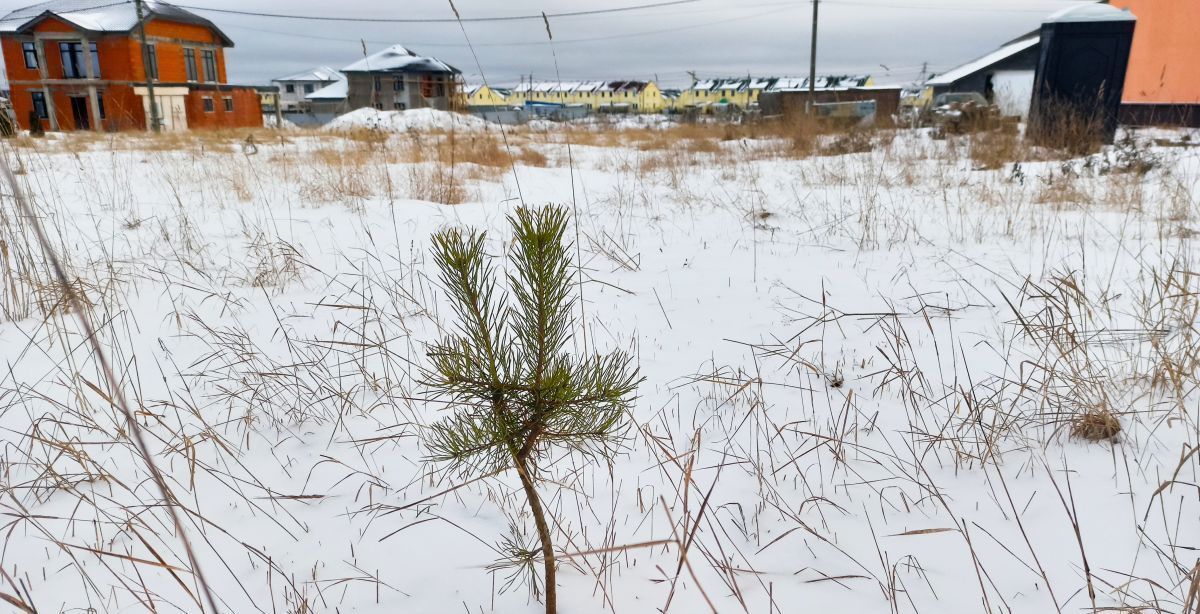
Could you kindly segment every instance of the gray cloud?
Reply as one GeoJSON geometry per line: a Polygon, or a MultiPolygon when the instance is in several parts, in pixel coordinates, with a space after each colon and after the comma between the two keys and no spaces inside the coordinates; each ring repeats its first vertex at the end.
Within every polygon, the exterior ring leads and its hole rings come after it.
{"type": "MultiPolygon", "coordinates": [[[[198,11],[221,26],[238,44],[227,56],[230,78],[238,83],[262,84],[277,76],[322,64],[339,68],[362,57],[362,39],[372,51],[397,42],[460,67],[470,82],[481,81],[480,68],[492,84],[513,83],[530,72],[538,79],[630,78],[655,79],[669,85],[687,84],[689,70],[706,76],[807,75],[811,3],[804,0],[700,0],[696,3],[625,13],[552,20],[555,43],[552,51],[542,22],[468,23],[465,28],[479,58],[478,67],[457,24],[361,24],[273,19],[198,11]]],[[[926,61],[934,72],[951,68],[1037,27],[1044,16],[1077,2],[1060,0],[822,0],[819,69],[823,73],[871,73],[884,82],[912,81],[926,61]]],[[[416,0],[388,4],[365,0],[293,0],[285,3],[260,0],[174,0],[180,4],[248,11],[355,17],[438,18],[453,17],[448,0],[416,0]]],[[[640,0],[455,0],[463,17],[575,11],[638,4],[640,0]]],[[[0,5],[21,6],[10,0],[0,5]]]]}

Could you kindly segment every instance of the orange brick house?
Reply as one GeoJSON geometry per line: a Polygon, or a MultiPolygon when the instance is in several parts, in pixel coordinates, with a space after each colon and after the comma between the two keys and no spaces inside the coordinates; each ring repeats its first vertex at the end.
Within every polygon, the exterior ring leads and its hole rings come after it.
{"type": "Polygon", "coordinates": [[[32,113],[40,117],[44,127],[53,130],[106,130],[147,129],[150,125],[150,108],[146,85],[147,69],[154,83],[161,128],[166,129],[257,127],[263,124],[260,100],[256,88],[227,84],[224,51],[234,43],[210,21],[166,2],[147,0],[142,11],[147,47],[143,55],[136,9],[134,2],[105,3],[92,0],[55,0],[17,10],[0,19],[0,39],[11,91],[11,101],[19,126],[29,129],[32,113]]]}

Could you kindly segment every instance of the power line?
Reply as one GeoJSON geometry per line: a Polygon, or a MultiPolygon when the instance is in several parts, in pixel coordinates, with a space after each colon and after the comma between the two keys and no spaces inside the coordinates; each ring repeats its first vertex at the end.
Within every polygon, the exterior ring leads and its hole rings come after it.
{"type": "Polygon", "coordinates": [[[546,18],[564,18],[619,13],[695,3],[701,0],[674,0],[670,1],[620,7],[548,14],[520,15],[466,18],[460,20],[453,18],[386,18],[350,17],[284,14],[213,8],[184,5],[174,5],[181,8],[226,14],[294,20],[364,23],[451,23],[468,22],[504,22],[538,20],[546,18]]]}
{"type": "MultiPolygon", "coordinates": [[[[788,7],[743,16],[676,27],[601,36],[567,39],[556,39],[554,43],[560,45],[598,42],[671,33],[721,25],[773,15],[799,8],[799,5],[792,4],[788,7]]],[[[359,43],[362,38],[343,38],[314,36],[307,34],[260,29],[237,25],[222,25],[223,28],[277,35],[335,42],[359,43]]],[[[550,45],[548,41],[515,41],[511,42],[475,43],[473,47],[537,47],[550,45]]],[[[441,43],[412,41],[405,44],[414,48],[428,47],[457,48],[467,48],[468,45],[461,43],[441,43]]],[[[365,40],[372,44],[390,45],[394,42],[378,40],[365,40]]]]}

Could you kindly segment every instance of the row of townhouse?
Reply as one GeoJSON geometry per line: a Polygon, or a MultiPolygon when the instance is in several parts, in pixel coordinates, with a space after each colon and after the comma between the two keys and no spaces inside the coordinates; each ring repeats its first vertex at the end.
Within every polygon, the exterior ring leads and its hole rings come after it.
{"type": "MultiPolygon", "coordinates": [[[[525,105],[530,103],[588,107],[591,111],[606,112],[657,113],[714,110],[723,108],[750,109],[757,105],[761,94],[766,92],[807,90],[809,79],[805,78],[769,77],[763,78],[739,78],[696,80],[691,87],[681,90],[664,89],[649,81],[560,81],[524,82],[513,88],[500,88],[483,85],[468,86],[465,91],[465,103],[471,109],[490,109],[525,105]]],[[[864,88],[874,85],[871,76],[818,76],[815,89],[823,91],[864,88]]]]}
{"type": "Polygon", "coordinates": [[[528,102],[585,106],[596,112],[604,111],[658,113],[667,109],[667,98],[655,83],[646,81],[595,81],[561,82],[525,82],[512,89],[507,98],[510,105],[522,105],[528,102]]]}

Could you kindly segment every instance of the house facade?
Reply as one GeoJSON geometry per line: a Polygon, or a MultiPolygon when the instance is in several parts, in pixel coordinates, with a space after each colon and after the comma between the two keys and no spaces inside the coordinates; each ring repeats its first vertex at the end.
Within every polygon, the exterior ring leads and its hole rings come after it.
{"type": "MultiPolygon", "coordinates": [[[[341,72],[346,76],[346,93],[343,103],[331,102],[343,112],[364,108],[373,108],[381,110],[402,110],[422,108],[449,110],[456,107],[462,99],[461,73],[458,69],[435,58],[419,55],[400,45],[394,45],[343,68],[341,72]]],[[[334,84],[309,96],[310,101],[318,94],[324,95],[341,90],[334,84]]],[[[330,98],[323,98],[323,104],[331,104],[330,98]]]]}
{"type": "Polygon", "coordinates": [[[511,90],[491,87],[487,85],[469,85],[464,91],[466,105],[470,108],[475,109],[493,109],[505,107],[509,105],[508,98],[511,94],[511,90]]]}
{"type": "Polygon", "coordinates": [[[224,51],[234,43],[211,22],[183,9],[161,2],[145,1],[144,18],[139,24],[134,4],[124,3],[85,8],[69,0],[58,0],[16,10],[0,19],[0,44],[8,71],[13,109],[20,127],[29,130],[34,114],[50,130],[108,130],[147,129],[151,123],[147,79],[153,80],[161,127],[166,130],[262,126],[260,97],[255,88],[227,84],[224,51]],[[148,45],[143,54],[138,31],[140,24],[144,29],[148,45]]]}
{"type": "Polygon", "coordinates": [[[569,106],[585,106],[595,112],[657,113],[667,109],[666,99],[657,84],[647,81],[621,80],[617,81],[557,81],[525,82],[513,89],[507,99],[510,104],[519,106],[529,103],[569,106]]]}
{"type": "Polygon", "coordinates": [[[271,80],[278,89],[281,111],[287,113],[303,111],[306,106],[306,97],[324,88],[337,82],[344,81],[345,77],[339,72],[327,66],[320,66],[311,69],[271,80]]]}

